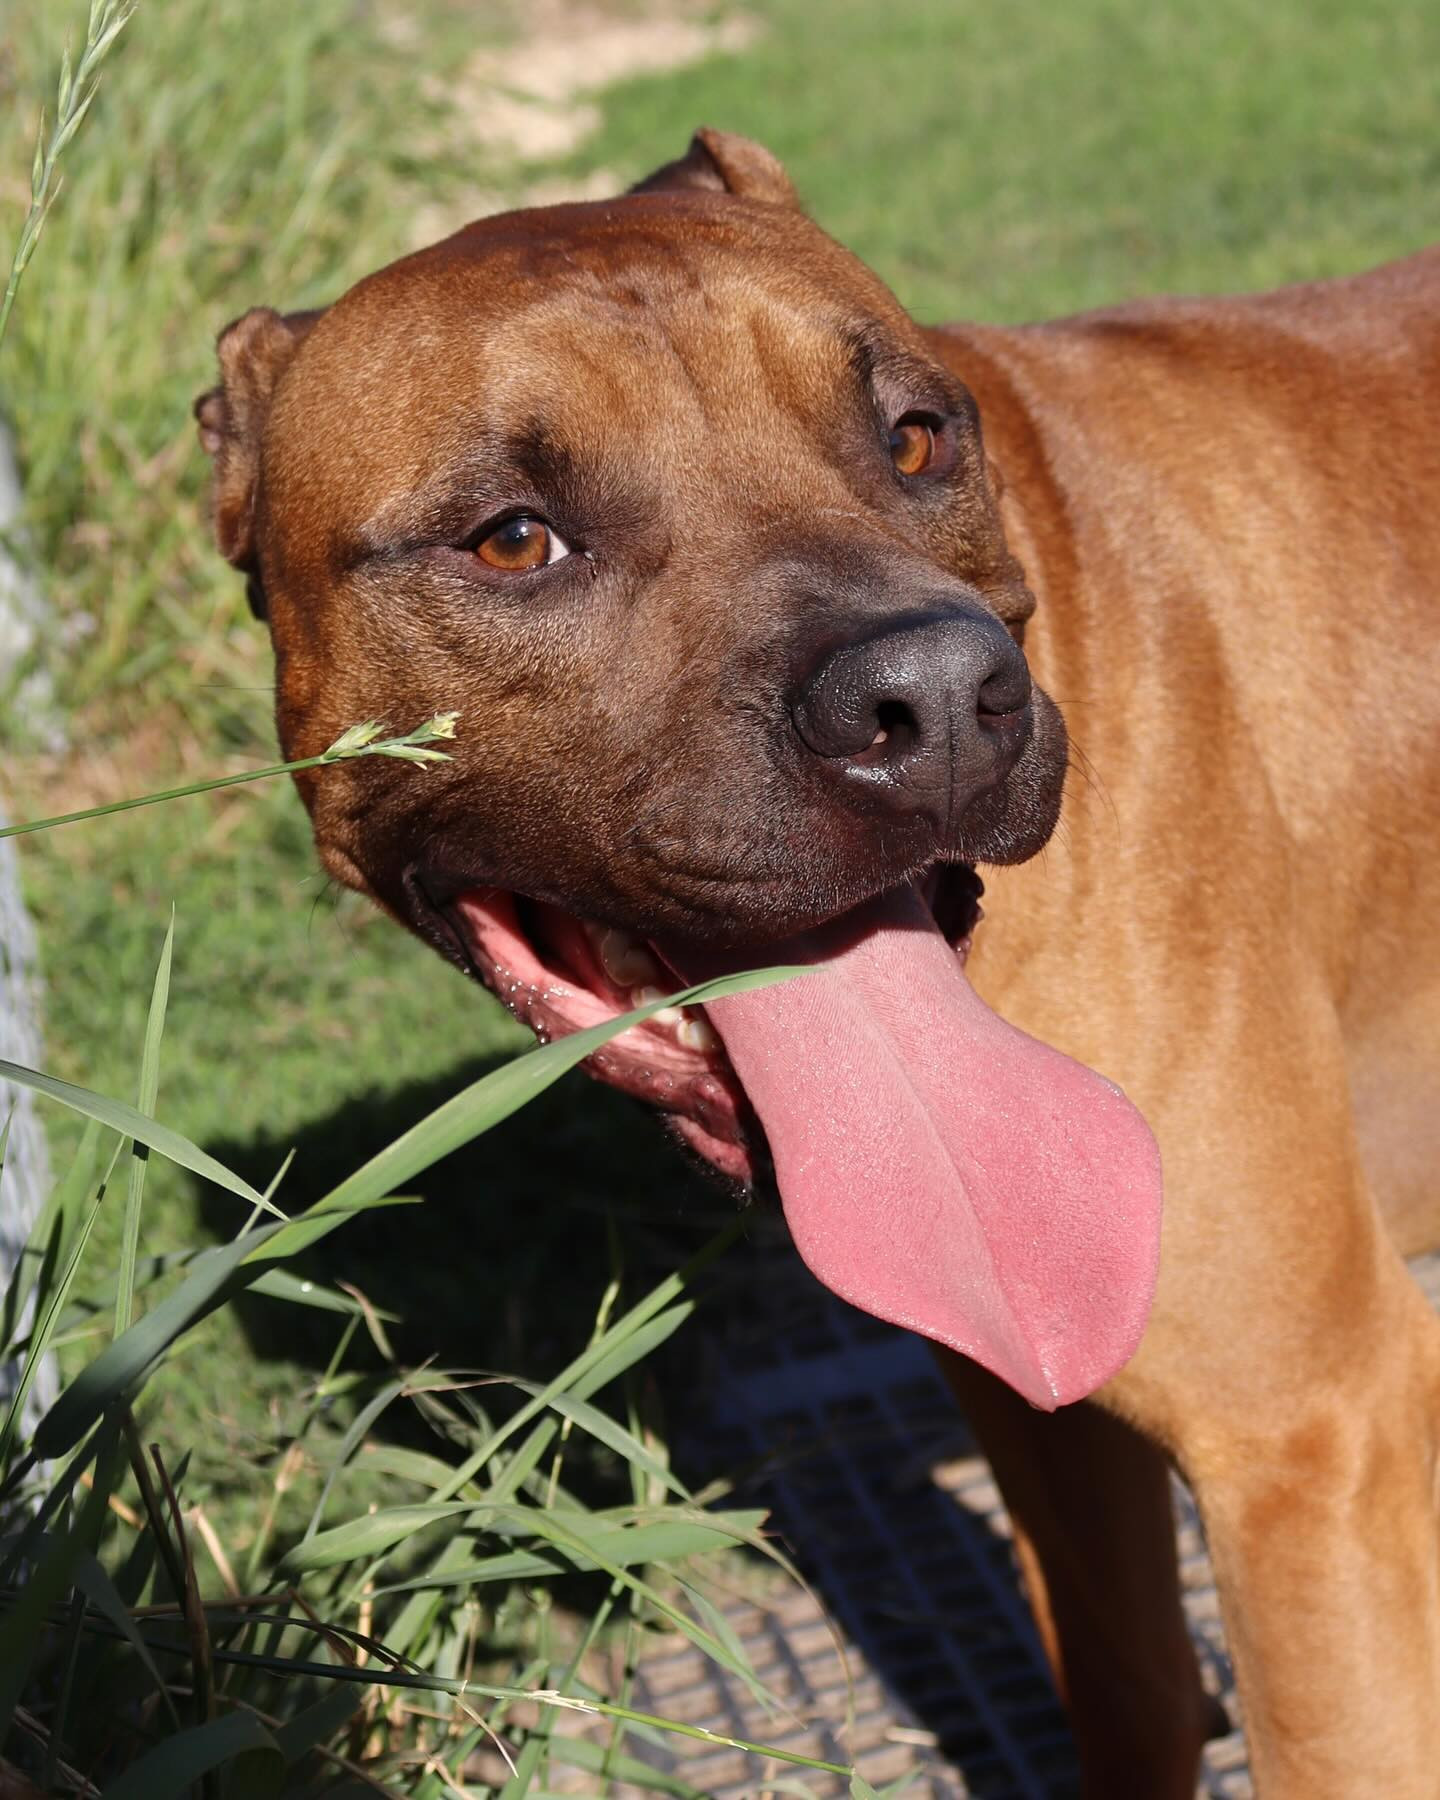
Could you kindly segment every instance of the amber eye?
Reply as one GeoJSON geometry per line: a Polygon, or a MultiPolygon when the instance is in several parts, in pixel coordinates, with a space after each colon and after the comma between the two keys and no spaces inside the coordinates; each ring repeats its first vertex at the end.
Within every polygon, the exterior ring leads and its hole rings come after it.
{"type": "Polygon", "coordinates": [[[936,451],[935,433],[929,425],[920,420],[911,418],[899,421],[889,432],[888,442],[893,463],[899,474],[909,477],[922,473],[934,459],[936,451]]]}
{"type": "Polygon", "coordinates": [[[508,520],[485,535],[475,546],[474,554],[491,567],[508,572],[525,572],[543,567],[569,554],[569,546],[542,521],[532,516],[521,515],[508,520]]]}

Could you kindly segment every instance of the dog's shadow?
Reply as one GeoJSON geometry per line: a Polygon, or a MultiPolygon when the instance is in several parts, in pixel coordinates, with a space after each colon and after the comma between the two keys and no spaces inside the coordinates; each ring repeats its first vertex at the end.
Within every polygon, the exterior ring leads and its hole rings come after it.
{"type": "MultiPolygon", "coordinates": [[[[769,1504],[780,1537],[900,1707],[901,1721],[964,1770],[970,1794],[1071,1792],[1063,1725],[1020,1608],[1006,1550],[988,1521],[924,1479],[925,1460],[960,1424],[916,1343],[829,1300],[776,1240],[773,1220],[724,1260],[697,1317],[650,1366],[681,1471],[697,1486],[751,1465],[739,1502],[769,1504]],[[1014,1730],[999,1720],[1019,1710],[1031,1741],[1045,1745],[1045,1770],[1016,1767],[1014,1730]],[[913,1474],[897,1487],[895,1463],[902,1452],[913,1474]]],[[[643,1294],[733,1216],[735,1202],[679,1155],[640,1107],[576,1075],[403,1186],[422,1203],[361,1213],[290,1266],[295,1273],[330,1286],[346,1282],[399,1322],[387,1328],[400,1361],[549,1378],[588,1342],[619,1243],[627,1296],[643,1294]]],[[[253,1139],[209,1146],[225,1165],[260,1183],[291,1147],[296,1154],[279,1196],[292,1213],[320,1198],[360,1164],[496,1062],[470,1061],[440,1080],[353,1100],[284,1143],[253,1139]]],[[[250,1294],[233,1303],[254,1355],[323,1370],[332,1359],[341,1323],[333,1314],[250,1294]]],[[[630,1491],[612,1457],[568,1458],[566,1478],[590,1504],[623,1503],[630,1491]]],[[[392,1407],[376,1433],[416,1446],[435,1448],[414,1412],[392,1407]]],[[[216,1236],[232,1216],[212,1191],[198,1202],[216,1236]]],[[[351,1359],[379,1361],[359,1337],[351,1359]]]]}
{"type": "MultiPolygon", "coordinates": [[[[289,1266],[297,1274],[328,1286],[350,1284],[382,1311],[399,1316],[389,1332],[400,1361],[548,1376],[587,1343],[610,1266],[607,1213],[638,1221],[624,1239],[628,1288],[648,1270],[672,1267],[665,1246],[673,1236],[682,1256],[716,1225],[725,1205],[622,1100],[573,1075],[491,1130],[401,1185],[409,1204],[361,1212],[289,1266]]],[[[468,1060],[437,1081],[413,1083],[385,1094],[362,1094],[286,1139],[252,1138],[209,1146],[227,1167],[261,1185],[292,1148],[295,1156],[276,1197],[291,1215],[311,1205],[444,1101],[508,1059],[468,1060]]],[[[324,1368],[335,1346],[338,1322],[331,1313],[244,1295],[234,1303],[257,1355],[324,1368]]],[[[198,1200],[206,1226],[220,1236],[234,1215],[211,1189],[198,1200]]]]}

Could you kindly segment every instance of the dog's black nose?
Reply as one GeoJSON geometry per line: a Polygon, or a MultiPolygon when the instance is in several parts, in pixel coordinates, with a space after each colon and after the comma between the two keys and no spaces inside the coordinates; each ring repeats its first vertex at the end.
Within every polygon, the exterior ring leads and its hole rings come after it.
{"type": "Polygon", "coordinates": [[[847,644],[829,654],[803,682],[792,703],[792,719],[801,741],[838,777],[871,787],[888,806],[930,812],[942,827],[955,823],[972,800],[1008,775],[1032,731],[1031,682],[1024,656],[1002,624],[984,610],[950,607],[847,644]]]}

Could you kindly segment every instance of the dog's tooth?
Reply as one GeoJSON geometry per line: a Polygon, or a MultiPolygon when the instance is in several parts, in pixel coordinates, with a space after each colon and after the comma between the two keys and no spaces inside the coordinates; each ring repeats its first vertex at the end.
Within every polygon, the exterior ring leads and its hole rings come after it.
{"type": "Polygon", "coordinates": [[[714,1030],[703,1017],[685,1016],[677,1031],[678,1042],[684,1047],[699,1053],[709,1053],[718,1046],[718,1037],[714,1030]]]}
{"type": "Polygon", "coordinates": [[[662,973],[659,963],[636,936],[616,928],[609,928],[598,939],[598,954],[607,975],[618,987],[627,988],[652,985],[657,982],[662,973]]]}
{"type": "MultiPolygon", "coordinates": [[[[633,990],[629,996],[632,1009],[664,1001],[667,997],[666,991],[655,985],[645,985],[633,990]]],[[[662,1006],[652,1017],[651,1022],[664,1026],[675,1024],[682,1020],[684,1015],[680,1007],[662,1006]]]]}

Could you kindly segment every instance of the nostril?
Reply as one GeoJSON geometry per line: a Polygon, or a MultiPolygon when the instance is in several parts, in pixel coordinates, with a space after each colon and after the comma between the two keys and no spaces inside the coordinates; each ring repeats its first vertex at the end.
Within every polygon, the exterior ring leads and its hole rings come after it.
{"type": "Polygon", "coordinates": [[[913,711],[901,700],[888,700],[880,703],[875,710],[876,732],[869,747],[871,751],[884,749],[890,757],[902,753],[910,747],[919,735],[919,726],[913,711]]]}
{"type": "Polygon", "coordinates": [[[980,719],[1005,717],[1019,712],[1030,702],[1031,684],[1027,666],[1017,652],[1014,658],[990,675],[981,683],[976,696],[976,710],[980,719]]]}

